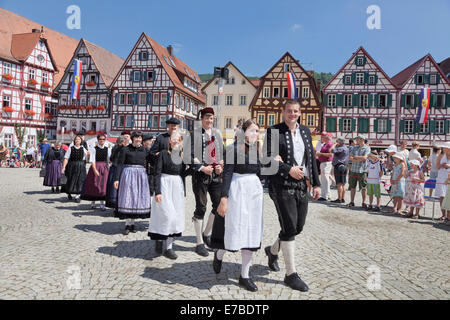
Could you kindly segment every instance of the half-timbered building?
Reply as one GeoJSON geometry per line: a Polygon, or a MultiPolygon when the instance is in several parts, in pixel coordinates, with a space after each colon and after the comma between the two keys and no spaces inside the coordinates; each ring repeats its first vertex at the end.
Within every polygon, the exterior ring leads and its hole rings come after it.
{"type": "Polygon", "coordinates": [[[81,39],[72,57],[65,70],[64,75],[55,90],[58,94],[58,139],[67,141],[72,139],[74,135],[79,132],[85,132],[87,137],[94,136],[99,133],[109,134],[111,129],[111,92],[110,87],[114,78],[125,60],[103,48],[84,39],[81,39]],[[80,100],[71,99],[71,83],[74,71],[74,59],[82,61],[82,67],[80,81],[80,100]]]}
{"type": "Polygon", "coordinates": [[[265,75],[260,78],[259,86],[255,94],[249,107],[251,113],[251,117],[256,120],[263,130],[266,128],[282,121],[282,117],[281,113],[282,107],[288,99],[288,89],[286,75],[287,71],[293,73],[297,91],[297,95],[301,108],[301,124],[305,125],[310,128],[311,132],[319,132],[321,128],[322,116],[322,104],[320,100],[320,89],[319,85],[314,78],[314,72],[305,70],[295,58],[287,51],[265,75]]]}
{"type": "Polygon", "coordinates": [[[165,132],[167,128],[165,121],[171,117],[177,117],[181,122],[181,129],[192,130],[198,112],[205,104],[205,99],[200,89],[201,80],[195,71],[175,56],[171,46],[165,48],[144,33],[142,33],[115,78],[112,85],[113,98],[112,123],[112,130],[118,133],[123,130],[138,130],[146,132],[157,133],[165,132]]]}
{"type": "Polygon", "coordinates": [[[2,106],[0,121],[2,142],[9,147],[20,144],[21,138],[23,144],[37,145],[37,131],[45,132],[51,137],[54,132],[55,126],[54,118],[55,114],[55,101],[52,97],[52,89],[54,85],[54,74],[58,70],[47,41],[40,30],[34,29],[32,33],[13,34],[10,45],[11,57],[0,57],[1,66],[0,75],[1,79],[0,92],[2,106]],[[19,138],[14,125],[19,125],[25,129],[24,136],[19,138]]]}
{"type": "Polygon", "coordinates": [[[341,137],[347,139],[354,138],[359,134],[365,135],[372,147],[379,148],[396,143],[396,115],[398,111],[397,94],[398,89],[388,76],[363,47],[360,47],[333,77],[323,89],[324,113],[324,120],[323,129],[332,134],[334,138],[341,137]]]}
{"type": "Polygon", "coordinates": [[[400,108],[398,113],[399,129],[398,134],[399,140],[414,141],[420,141],[421,147],[428,150],[424,153],[428,154],[432,145],[444,141],[450,141],[450,133],[449,129],[450,123],[450,81],[429,53],[393,77],[392,80],[400,89],[400,108]],[[431,89],[431,97],[429,106],[428,121],[426,124],[418,124],[415,120],[417,115],[421,89],[426,87],[431,89]]]}

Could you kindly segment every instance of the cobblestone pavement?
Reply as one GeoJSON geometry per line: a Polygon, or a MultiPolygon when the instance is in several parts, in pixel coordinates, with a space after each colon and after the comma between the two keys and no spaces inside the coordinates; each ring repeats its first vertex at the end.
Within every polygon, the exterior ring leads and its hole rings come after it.
{"type": "MultiPolygon", "coordinates": [[[[121,234],[125,223],[110,216],[112,211],[91,210],[87,201],[80,204],[68,201],[64,194],[52,194],[49,188],[42,187],[42,178],[38,178],[38,169],[0,169],[0,299],[450,299],[449,227],[431,221],[431,204],[427,205],[426,217],[419,220],[413,220],[384,213],[377,214],[330,204],[312,203],[304,231],[296,240],[296,263],[298,272],[311,288],[308,293],[295,292],[283,284],[284,261],[280,259],[281,272],[270,272],[262,249],[255,254],[250,272],[259,288],[259,292],[251,293],[237,286],[240,269],[240,254],[226,253],[222,273],[217,276],[212,269],[212,252],[207,259],[194,254],[195,240],[191,217],[194,207],[194,200],[189,179],[186,209],[186,230],[182,238],[176,241],[174,247],[180,258],[174,261],[155,254],[153,242],[148,239],[146,229],[149,222],[141,220],[138,224],[139,232],[125,236],[121,234]],[[376,280],[378,270],[380,282],[378,288],[376,280]]],[[[265,193],[264,228],[263,246],[271,244],[280,230],[277,215],[271,199],[265,193]]],[[[388,197],[384,195],[381,203],[387,203],[388,197]]],[[[437,206],[435,217],[440,216],[437,206]]]]}

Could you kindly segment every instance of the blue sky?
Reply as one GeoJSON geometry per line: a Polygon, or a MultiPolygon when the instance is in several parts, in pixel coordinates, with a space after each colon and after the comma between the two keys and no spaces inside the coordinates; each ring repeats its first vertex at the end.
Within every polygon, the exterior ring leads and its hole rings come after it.
{"type": "Polygon", "coordinates": [[[144,32],[164,46],[171,44],[176,48],[175,54],[199,73],[212,73],[214,66],[223,65],[231,59],[246,75],[262,76],[287,50],[307,68],[320,72],[336,72],[361,44],[391,77],[427,53],[431,53],[438,63],[450,55],[450,0],[334,0],[282,0],[278,1],[254,0],[228,0],[224,1],[208,0],[163,1],[159,0],[138,1],[76,0],[1,0],[0,6],[77,39],[85,38],[125,58],[135,43],[139,35],[144,32]],[[81,10],[81,30],[69,30],[66,26],[66,8],[70,5],[78,5],[81,10]],[[369,30],[365,24],[369,16],[365,11],[369,5],[378,5],[381,10],[381,30],[369,30]]]}

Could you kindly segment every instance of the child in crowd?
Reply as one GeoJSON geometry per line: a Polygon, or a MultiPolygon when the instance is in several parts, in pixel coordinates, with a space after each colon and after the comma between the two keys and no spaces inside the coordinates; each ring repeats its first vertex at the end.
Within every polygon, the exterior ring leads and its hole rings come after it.
{"type": "Polygon", "coordinates": [[[393,198],[394,206],[392,213],[396,214],[400,214],[403,204],[403,200],[405,192],[405,180],[404,178],[407,174],[407,168],[402,154],[397,152],[397,153],[393,155],[394,163],[393,172],[391,178],[391,184],[392,186],[390,196],[393,198]]]}
{"type": "Polygon", "coordinates": [[[411,169],[407,174],[407,186],[404,201],[406,206],[410,207],[409,214],[405,215],[408,217],[412,217],[414,219],[419,219],[419,213],[421,208],[424,208],[425,203],[423,183],[425,183],[425,178],[423,173],[420,169],[421,164],[420,164],[419,160],[410,160],[411,169]],[[416,209],[416,215],[413,214],[415,207],[416,209]]]}
{"type": "MultiPolygon", "coordinates": [[[[443,200],[441,208],[442,208],[443,212],[447,214],[447,219],[443,222],[447,225],[450,225],[450,191],[449,193],[450,187],[447,187],[447,191],[445,196],[443,200]]],[[[449,172],[447,180],[446,179],[445,183],[447,186],[450,185],[450,172],[449,172]]]]}
{"type": "Polygon", "coordinates": [[[367,210],[370,211],[380,212],[380,208],[381,194],[380,185],[381,181],[380,179],[383,175],[383,167],[380,158],[378,158],[377,151],[373,150],[369,156],[367,168],[368,176],[368,185],[367,194],[369,197],[369,205],[367,210]],[[372,206],[374,195],[377,199],[377,203],[376,207],[372,206]]]}

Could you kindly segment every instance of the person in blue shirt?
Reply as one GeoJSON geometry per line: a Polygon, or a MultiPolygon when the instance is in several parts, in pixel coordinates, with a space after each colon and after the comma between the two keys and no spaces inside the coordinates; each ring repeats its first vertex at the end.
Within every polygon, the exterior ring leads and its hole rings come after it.
{"type": "Polygon", "coordinates": [[[42,160],[44,159],[45,155],[45,154],[50,147],[50,143],[49,145],[48,142],[47,138],[44,138],[42,142],[39,146],[38,151],[39,156],[40,154],[39,165],[40,167],[42,164],[42,160]]]}

